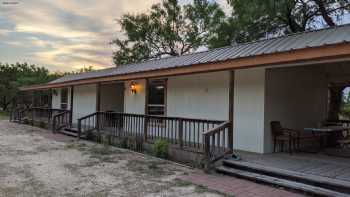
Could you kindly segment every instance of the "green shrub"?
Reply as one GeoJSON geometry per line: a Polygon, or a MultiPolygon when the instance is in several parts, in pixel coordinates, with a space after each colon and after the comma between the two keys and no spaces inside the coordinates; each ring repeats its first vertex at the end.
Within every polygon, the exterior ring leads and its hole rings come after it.
{"type": "Polygon", "coordinates": [[[153,145],[152,149],[155,156],[162,158],[168,158],[169,154],[169,145],[168,141],[164,140],[156,140],[154,144],[153,145]]]}
{"type": "Polygon", "coordinates": [[[43,128],[47,128],[47,124],[44,122],[39,122],[39,127],[43,128]]]}

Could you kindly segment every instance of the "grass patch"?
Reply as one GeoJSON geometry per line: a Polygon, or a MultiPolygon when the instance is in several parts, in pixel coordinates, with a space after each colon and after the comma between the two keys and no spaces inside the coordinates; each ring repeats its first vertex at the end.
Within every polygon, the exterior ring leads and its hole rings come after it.
{"type": "Polygon", "coordinates": [[[143,174],[154,176],[156,177],[169,175],[173,175],[174,173],[170,171],[166,171],[164,167],[162,165],[166,163],[164,162],[153,161],[135,160],[130,160],[128,163],[128,170],[138,173],[143,174]]]}
{"type": "Polygon", "coordinates": [[[89,149],[89,152],[94,155],[109,155],[113,153],[113,151],[112,151],[110,146],[106,145],[95,145],[93,146],[89,149]]]}
{"type": "Polygon", "coordinates": [[[5,120],[9,119],[9,113],[5,111],[0,111],[0,120],[5,120]]]}
{"type": "Polygon", "coordinates": [[[70,142],[72,143],[67,143],[64,148],[67,149],[75,149],[81,151],[85,151],[87,149],[87,145],[83,143],[75,142],[70,142]]]}
{"type": "Polygon", "coordinates": [[[212,191],[207,188],[209,187],[198,185],[196,185],[195,190],[196,193],[203,193],[210,192],[212,191]]]}
{"type": "Polygon", "coordinates": [[[178,187],[186,187],[194,185],[191,183],[192,182],[182,180],[180,179],[175,179],[175,186],[178,187]]]}

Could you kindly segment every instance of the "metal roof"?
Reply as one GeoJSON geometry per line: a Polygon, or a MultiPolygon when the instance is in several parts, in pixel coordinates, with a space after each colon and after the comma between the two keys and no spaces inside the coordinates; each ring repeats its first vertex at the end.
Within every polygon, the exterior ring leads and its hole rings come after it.
{"type": "Polygon", "coordinates": [[[184,67],[198,64],[211,63],[246,57],[250,57],[259,55],[270,54],[308,48],[345,43],[350,43],[350,24],[336,27],[300,33],[292,34],[280,37],[268,39],[247,43],[224,47],[202,52],[195,53],[174,57],[150,60],[138,63],[128,64],[116,67],[83,73],[80,74],[68,75],[53,81],[49,84],[69,82],[84,79],[122,75],[141,72],[182,67],[184,67]]]}

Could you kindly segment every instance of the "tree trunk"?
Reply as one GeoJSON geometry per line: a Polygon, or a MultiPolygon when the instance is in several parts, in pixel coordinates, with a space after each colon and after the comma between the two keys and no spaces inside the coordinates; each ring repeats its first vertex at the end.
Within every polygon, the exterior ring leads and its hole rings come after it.
{"type": "Polygon", "coordinates": [[[318,5],[319,9],[320,12],[323,18],[328,25],[329,26],[331,27],[336,26],[336,25],[333,20],[328,14],[327,10],[325,6],[325,2],[322,0],[316,0],[316,4],[318,5]]]}

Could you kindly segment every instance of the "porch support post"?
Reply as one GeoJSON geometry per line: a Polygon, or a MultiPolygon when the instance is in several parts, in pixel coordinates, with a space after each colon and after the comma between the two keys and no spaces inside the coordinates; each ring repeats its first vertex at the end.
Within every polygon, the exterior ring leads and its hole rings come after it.
{"type": "Polygon", "coordinates": [[[69,119],[71,120],[69,120],[70,124],[70,127],[72,127],[73,115],[73,107],[74,91],[74,86],[71,86],[70,89],[70,112],[69,117],[70,115],[69,119]]]}
{"type": "Polygon", "coordinates": [[[34,125],[35,114],[33,113],[35,113],[34,110],[35,96],[35,92],[33,89],[32,94],[32,104],[31,109],[32,107],[31,111],[32,125],[34,125]]]}
{"type": "Polygon", "coordinates": [[[97,83],[96,86],[96,112],[99,112],[101,109],[100,103],[101,97],[101,83],[97,83]]]}
{"type": "Polygon", "coordinates": [[[143,137],[145,142],[147,141],[148,129],[148,124],[149,120],[148,113],[148,104],[147,106],[148,100],[148,96],[149,98],[148,91],[148,87],[149,81],[150,80],[146,79],[145,86],[145,106],[144,113],[145,111],[144,126],[144,131],[143,135],[144,135],[143,137]]]}
{"type": "Polygon", "coordinates": [[[51,108],[52,108],[52,99],[53,89],[49,89],[49,91],[48,95],[49,93],[48,98],[48,107],[51,108]]]}
{"type": "Polygon", "coordinates": [[[234,86],[235,76],[235,72],[236,71],[232,70],[228,72],[230,72],[229,81],[229,119],[230,123],[228,137],[228,144],[231,151],[233,150],[233,142],[234,118],[234,86]]]}
{"type": "Polygon", "coordinates": [[[96,86],[96,126],[98,133],[100,130],[100,113],[99,113],[101,109],[100,103],[101,95],[101,83],[97,83],[96,86]]]}

